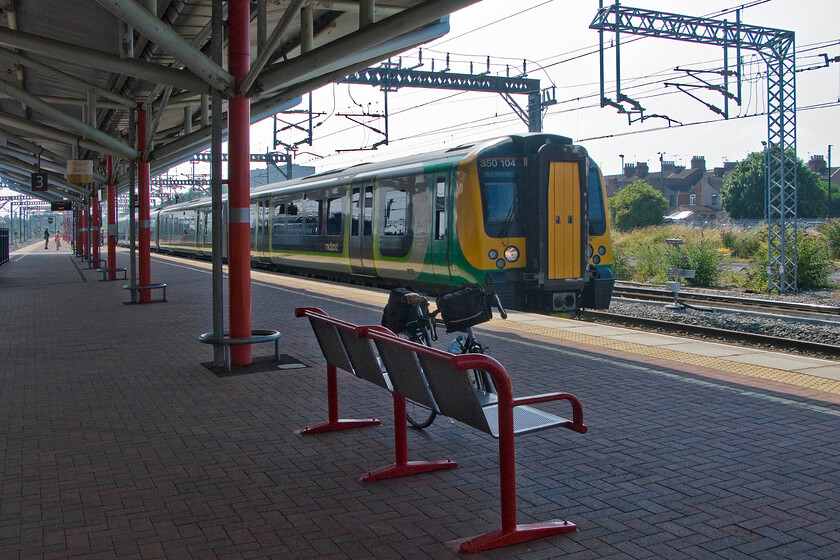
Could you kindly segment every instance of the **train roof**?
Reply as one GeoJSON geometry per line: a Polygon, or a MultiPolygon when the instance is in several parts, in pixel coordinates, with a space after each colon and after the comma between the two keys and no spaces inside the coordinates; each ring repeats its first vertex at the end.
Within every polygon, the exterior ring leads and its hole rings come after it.
{"type": "MultiPolygon", "coordinates": [[[[416,167],[416,172],[422,172],[425,166],[457,163],[472,153],[506,139],[515,138],[527,139],[540,136],[558,139],[560,143],[571,144],[571,138],[545,133],[528,133],[530,134],[508,135],[468,143],[450,148],[406,156],[385,161],[363,163],[339,169],[332,170],[301,178],[272,183],[251,188],[251,196],[267,193],[295,191],[302,188],[328,188],[334,185],[338,185],[370,175],[411,172],[416,167]]],[[[168,206],[157,210],[173,211],[188,210],[194,207],[206,205],[211,197],[202,198],[168,206]]]]}

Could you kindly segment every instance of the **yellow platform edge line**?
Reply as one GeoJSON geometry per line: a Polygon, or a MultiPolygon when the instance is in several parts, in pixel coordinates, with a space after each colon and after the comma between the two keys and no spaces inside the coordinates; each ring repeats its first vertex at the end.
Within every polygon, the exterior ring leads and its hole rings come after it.
{"type": "Polygon", "coordinates": [[[499,319],[494,319],[486,324],[499,329],[508,329],[565,341],[604,348],[704,367],[720,371],[779,382],[804,388],[819,390],[840,395],[840,381],[811,375],[750,364],[746,364],[718,358],[700,355],[664,348],[617,340],[555,328],[499,319]]]}

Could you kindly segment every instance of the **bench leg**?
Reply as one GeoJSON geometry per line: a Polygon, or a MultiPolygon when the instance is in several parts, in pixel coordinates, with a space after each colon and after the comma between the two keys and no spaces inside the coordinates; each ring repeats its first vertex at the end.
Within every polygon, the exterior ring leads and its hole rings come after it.
{"type": "Polygon", "coordinates": [[[305,435],[330,432],[379,425],[380,421],[376,419],[338,419],[338,412],[337,381],[337,371],[335,366],[328,364],[327,369],[328,391],[328,421],[302,429],[299,433],[305,435]]]}
{"type": "Polygon", "coordinates": [[[518,525],[512,530],[499,529],[474,538],[464,542],[459,546],[462,553],[474,553],[507,546],[559,534],[572,532],[576,530],[578,526],[566,521],[550,521],[546,522],[523,525],[518,525]]]}
{"type": "Polygon", "coordinates": [[[552,521],[523,525],[517,524],[514,436],[513,408],[509,401],[503,406],[501,398],[498,410],[499,434],[499,465],[501,504],[501,528],[473,538],[460,544],[460,550],[468,554],[516,544],[563,533],[574,532],[577,528],[575,524],[565,521],[552,521]]]}
{"type": "Polygon", "coordinates": [[[407,461],[407,435],[405,398],[396,393],[392,393],[394,404],[395,446],[396,461],[394,464],[371,471],[362,476],[360,480],[367,482],[416,474],[457,467],[457,463],[451,460],[431,461],[407,461]]]}

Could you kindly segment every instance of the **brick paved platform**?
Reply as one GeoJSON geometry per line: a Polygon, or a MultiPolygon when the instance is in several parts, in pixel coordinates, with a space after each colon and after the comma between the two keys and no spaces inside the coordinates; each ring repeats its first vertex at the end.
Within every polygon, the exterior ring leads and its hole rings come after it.
{"type": "MultiPolygon", "coordinates": [[[[496,441],[441,418],[423,433],[409,431],[410,459],[456,459],[459,469],[369,484],[356,480],[364,472],[393,461],[391,403],[386,393],[340,372],[339,387],[342,417],[380,417],[382,427],[318,436],[299,437],[294,430],[327,417],[324,364],[307,321],[293,318],[293,307],[312,304],[353,322],[378,322],[382,293],[254,273],[253,327],[282,331],[282,351],[311,367],[225,377],[216,376],[200,364],[212,359],[212,350],[197,339],[211,327],[210,274],[204,265],[154,258],[152,280],[169,284],[168,303],[127,306],[123,282],[100,282],[98,274],[66,253],[36,247],[15,254],[0,270],[0,558],[430,558],[456,558],[458,542],[499,526],[496,441]]],[[[670,355],[648,356],[493,324],[481,332],[493,353],[510,370],[517,395],[559,390],[575,393],[584,404],[587,436],[558,429],[517,438],[519,522],[564,518],[579,525],[579,532],[483,554],[477,558],[567,559],[724,558],[840,558],[840,397],[836,393],[676,360],[670,355]]],[[[257,345],[254,356],[271,355],[273,345],[257,345]]]]}

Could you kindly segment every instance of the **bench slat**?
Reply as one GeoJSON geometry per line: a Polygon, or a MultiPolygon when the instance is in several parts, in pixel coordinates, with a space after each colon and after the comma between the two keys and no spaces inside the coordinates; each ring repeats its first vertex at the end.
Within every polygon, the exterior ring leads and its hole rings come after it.
{"type": "Polygon", "coordinates": [[[355,329],[352,330],[338,327],[338,333],[355,374],[360,378],[371,382],[389,391],[392,389],[388,376],[383,370],[381,363],[377,358],[370,340],[359,338],[355,335],[355,329]]]}
{"type": "Polygon", "coordinates": [[[421,369],[415,354],[376,340],[376,346],[395,391],[404,397],[440,413],[440,411],[421,369]]]}
{"type": "MultiPolygon", "coordinates": [[[[437,401],[440,413],[471,426],[479,430],[497,437],[497,433],[493,433],[475,391],[469,371],[454,371],[450,362],[444,357],[421,355],[419,357],[426,378],[437,401]]],[[[402,354],[408,354],[402,349],[402,354]]]]}
{"type": "MultiPolygon", "coordinates": [[[[571,421],[536,408],[528,406],[519,406],[513,409],[514,421],[514,434],[524,434],[571,423],[571,421]]],[[[495,437],[499,437],[498,422],[498,407],[495,405],[482,408],[485,414],[491,431],[490,433],[495,437]]]]}
{"type": "Polygon", "coordinates": [[[327,362],[332,365],[349,373],[353,373],[353,369],[340,338],[336,327],[314,318],[310,316],[309,320],[321,350],[327,362]]]}

